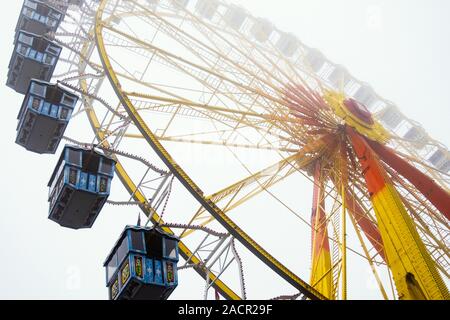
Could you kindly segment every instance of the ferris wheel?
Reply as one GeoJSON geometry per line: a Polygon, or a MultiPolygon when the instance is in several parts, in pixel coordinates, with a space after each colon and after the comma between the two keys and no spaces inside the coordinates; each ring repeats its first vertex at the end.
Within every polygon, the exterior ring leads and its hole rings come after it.
{"type": "MultiPolygon", "coordinates": [[[[42,4],[61,13],[60,21],[48,23],[38,39],[52,43],[54,53],[37,60],[38,55],[24,47],[37,33],[18,32],[16,53],[33,55],[33,63],[46,64],[46,69],[29,76],[30,84],[13,72],[26,62],[12,59],[9,85],[27,96],[22,109],[17,142],[35,152],[55,153],[61,139],[67,143],[50,182],[50,218],[66,227],[89,228],[112,204],[131,211],[136,206],[148,218],[145,227],[156,226],[164,240],[164,251],[175,238],[180,258],[175,275],[171,259],[160,271],[176,286],[190,273],[197,273],[204,284],[198,288],[204,298],[247,299],[338,299],[359,298],[352,290],[361,279],[354,272],[368,269],[379,299],[450,299],[447,286],[449,282],[450,154],[444,145],[430,137],[418,123],[406,117],[394,103],[382,98],[367,84],[353,77],[343,66],[333,63],[318,50],[304,45],[292,34],[277,29],[269,20],[254,17],[242,7],[216,0],[130,0],[42,1],[27,0],[23,10],[37,22],[32,11],[42,4]],[[57,137],[41,143],[45,132],[39,135],[33,148],[33,131],[27,130],[27,108],[43,111],[48,94],[41,105],[32,98],[47,85],[57,97],[70,102],[58,113],[57,137]],[[88,176],[68,169],[67,184],[85,184],[86,192],[91,185],[97,197],[86,200],[87,216],[79,219],[80,208],[70,210],[56,204],[63,198],[75,197],[70,193],[57,198],[64,180],[57,179],[75,152],[88,152],[79,158],[80,164],[98,159],[88,176]],[[119,187],[124,186],[123,199],[108,199],[109,190],[119,187]],[[46,80],[57,84],[52,90],[46,80]]],[[[110,298],[133,298],[140,286],[127,281],[143,271],[144,260],[129,260],[134,265],[125,269],[119,260],[109,266],[122,247],[119,240],[106,262],[110,298]]],[[[129,237],[147,228],[130,226],[120,239],[129,237]]],[[[45,112],[51,115],[53,104],[45,112]]]]}

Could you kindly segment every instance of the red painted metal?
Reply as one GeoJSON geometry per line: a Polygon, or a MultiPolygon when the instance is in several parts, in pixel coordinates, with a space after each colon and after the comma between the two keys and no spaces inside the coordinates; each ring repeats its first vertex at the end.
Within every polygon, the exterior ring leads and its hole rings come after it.
{"type": "Polygon", "coordinates": [[[353,99],[348,99],[344,101],[344,103],[345,107],[355,116],[360,120],[369,125],[373,125],[374,121],[372,115],[365,106],[353,99]]]}
{"type": "Polygon", "coordinates": [[[377,225],[369,219],[364,211],[360,205],[356,201],[354,197],[351,193],[347,191],[346,196],[347,208],[354,218],[357,223],[372,245],[377,251],[380,256],[386,261],[385,255],[383,247],[383,242],[377,225]]]}
{"type": "Polygon", "coordinates": [[[396,171],[406,179],[420,191],[446,218],[450,220],[450,194],[442,188],[432,179],[409,163],[396,154],[394,150],[386,146],[366,138],[365,139],[370,146],[377,154],[381,159],[384,162],[396,171]]]}

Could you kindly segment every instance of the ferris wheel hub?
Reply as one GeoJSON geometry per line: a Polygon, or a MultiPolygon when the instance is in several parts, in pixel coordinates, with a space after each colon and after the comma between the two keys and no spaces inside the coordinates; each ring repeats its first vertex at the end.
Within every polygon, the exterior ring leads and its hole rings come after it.
{"type": "Polygon", "coordinates": [[[346,98],[344,94],[331,91],[327,91],[324,96],[325,101],[330,105],[337,116],[347,125],[353,128],[361,134],[373,140],[383,143],[387,143],[390,137],[389,133],[384,128],[374,117],[372,113],[367,108],[365,105],[352,98],[346,98]]]}

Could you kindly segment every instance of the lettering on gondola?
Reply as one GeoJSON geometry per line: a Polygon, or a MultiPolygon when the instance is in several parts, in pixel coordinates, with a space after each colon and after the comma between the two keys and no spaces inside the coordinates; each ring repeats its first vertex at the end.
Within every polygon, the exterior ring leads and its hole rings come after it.
{"type": "Polygon", "coordinates": [[[32,103],[32,107],[34,110],[38,110],[40,106],[40,101],[41,103],[40,99],[36,98],[33,98],[32,103]]]}
{"type": "Polygon", "coordinates": [[[142,257],[136,256],[134,258],[135,272],[137,277],[142,278],[143,278],[143,267],[142,269],[143,262],[142,257]]]}
{"type": "Polygon", "coordinates": [[[167,282],[169,283],[173,283],[175,280],[174,274],[174,270],[173,263],[171,262],[167,262],[166,264],[167,282]]]}
{"type": "Polygon", "coordinates": [[[69,114],[69,110],[67,108],[63,108],[61,111],[60,118],[64,120],[66,120],[68,118],[69,114]]]}
{"type": "Polygon", "coordinates": [[[70,170],[69,177],[69,183],[73,185],[76,185],[77,181],[77,170],[71,168],[70,170]]]}
{"type": "Polygon", "coordinates": [[[119,292],[119,284],[118,279],[116,279],[111,287],[111,298],[114,299],[116,298],[119,292]]]}
{"type": "Polygon", "coordinates": [[[124,266],[121,271],[121,284],[124,285],[129,278],[130,276],[130,269],[128,261],[124,266]]]}
{"type": "Polygon", "coordinates": [[[100,180],[99,188],[99,192],[103,192],[102,193],[107,191],[107,179],[103,177],[101,177],[100,180]]]}

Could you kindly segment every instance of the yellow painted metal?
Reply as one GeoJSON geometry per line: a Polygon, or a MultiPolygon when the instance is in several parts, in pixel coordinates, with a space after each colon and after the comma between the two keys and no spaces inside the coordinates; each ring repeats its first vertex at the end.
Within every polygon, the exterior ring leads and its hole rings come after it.
{"type": "MultiPolygon", "coordinates": [[[[166,50],[157,47],[149,43],[137,38],[110,25],[103,25],[101,27],[109,30],[149,50],[152,50],[156,52],[160,55],[170,58],[197,69],[202,71],[207,72],[237,87],[261,96],[271,101],[275,104],[284,105],[283,100],[274,96],[272,96],[267,93],[263,91],[243,84],[228,77],[223,76],[215,71],[201,65],[188,60],[174,54],[166,50]]],[[[270,86],[274,86],[272,84],[268,83],[265,80],[261,79],[260,80],[270,86]]],[[[280,90],[280,88],[274,87],[275,90],[280,90]]],[[[284,93],[280,91],[279,94],[281,95],[284,93]]],[[[222,58],[226,58],[223,55],[222,58]]],[[[235,64],[237,63],[233,62],[235,64]]]]}
{"type": "MultiPolygon", "coordinates": [[[[317,144],[317,149],[305,148],[293,155],[277,163],[247,177],[207,197],[207,198],[217,203],[222,201],[227,198],[231,197],[232,198],[223,210],[225,212],[229,212],[262,192],[266,189],[285,179],[298,170],[310,164],[313,159],[305,156],[306,150],[313,151],[318,150],[324,146],[323,141],[322,144],[317,144]],[[269,180],[252,191],[237,201],[232,202],[236,197],[240,193],[249,186],[257,183],[268,175],[272,177],[269,180]],[[292,166],[283,176],[279,176],[279,173],[291,164],[292,166]]],[[[215,220],[212,216],[204,216],[205,210],[201,207],[190,222],[191,223],[200,217],[204,220],[200,225],[204,227],[215,220]]],[[[195,232],[195,230],[188,230],[183,233],[184,237],[195,232]]]]}
{"type": "Polygon", "coordinates": [[[441,299],[450,300],[449,292],[437,270],[434,262],[426,249],[415,228],[413,221],[409,217],[398,193],[389,182],[384,188],[372,196],[372,202],[377,218],[384,245],[389,267],[392,271],[399,298],[407,300],[429,299],[434,300],[441,299]]]}
{"type": "Polygon", "coordinates": [[[311,299],[326,299],[325,297],[296,275],[282,264],[265,250],[240,228],[221,210],[210,200],[205,197],[202,191],[190,178],[175,161],[164,148],[153,133],[137,111],[128,96],[123,92],[121,84],[112,66],[108,55],[106,51],[102,33],[104,25],[102,18],[105,8],[109,0],[102,0],[99,5],[96,15],[95,30],[95,37],[98,51],[104,68],[108,78],[119,99],[136,126],[149,144],[163,161],[186,188],[199,202],[203,206],[238,240],[258,257],[262,261],[287,281],[303,293],[307,297],[311,299]]]}
{"type": "MultiPolygon", "coordinates": [[[[194,144],[205,145],[222,146],[236,148],[240,148],[260,150],[278,151],[283,152],[294,153],[298,152],[298,149],[290,148],[286,148],[274,146],[262,146],[257,144],[253,145],[249,144],[239,144],[230,142],[218,141],[202,140],[192,139],[177,137],[165,136],[157,135],[158,140],[163,141],[179,143],[194,144]]],[[[126,138],[139,139],[144,139],[144,137],[140,134],[127,133],[122,136],[126,138]]],[[[117,133],[105,131],[105,134],[109,134],[117,137],[117,133]]]]}
{"type": "Polygon", "coordinates": [[[291,117],[282,117],[272,114],[264,114],[247,111],[234,110],[234,109],[197,103],[185,99],[183,100],[173,98],[169,98],[146,94],[145,93],[129,92],[125,92],[123,93],[130,97],[150,99],[154,101],[164,102],[197,108],[223,113],[228,113],[236,115],[253,117],[263,119],[268,121],[273,120],[288,122],[298,123],[301,121],[299,119],[291,117]]]}
{"type": "MultiPolygon", "coordinates": [[[[232,199],[222,211],[228,212],[236,208],[262,192],[282,181],[300,170],[304,169],[312,163],[315,159],[319,158],[327,147],[327,143],[322,139],[318,138],[309,142],[293,155],[282,160],[277,163],[247,177],[207,197],[209,199],[216,203],[220,202],[230,197],[234,200],[238,193],[242,193],[245,189],[254,184],[259,184],[257,187],[238,200],[231,203],[232,199]],[[260,183],[265,177],[270,177],[266,182],[260,183]],[[316,154],[315,158],[307,154],[316,154]],[[283,175],[281,172],[287,168],[283,175]]],[[[210,216],[205,216],[205,209],[201,207],[190,222],[190,224],[197,220],[202,220],[200,226],[205,226],[214,221],[214,217],[210,216]]],[[[183,234],[184,237],[195,232],[195,230],[186,230],[183,234]]]]}
{"type": "Polygon", "coordinates": [[[341,198],[342,202],[341,221],[341,248],[342,262],[341,270],[342,274],[341,281],[341,300],[347,300],[347,240],[346,211],[346,191],[345,186],[342,180],[341,187],[341,198]]]}
{"type": "Polygon", "coordinates": [[[324,98],[328,104],[332,107],[337,115],[348,125],[353,128],[360,133],[374,140],[378,141],[382,143],[386,143],[390,139],[390,135],[383,127],[379,122],[374,119],[374,124],[370,125],[366,123],[359,119],[347,110],[348,109],[344,106],[344,102],[346,98],[344,94],[342,93],[331,91],[325,91],[324,98]]]}
{"type": "Polygon", "coordinates": [[[311,274],[310,283],[313,284],[313,287],[329,299],[334,299],[333,294],[334,290],[333,289],[332,268],[330,254],[329,252],[325,252],[325,250],[321,250],[318,254],[317,258],[314,259],[312,269],[313,267],[313,271],[311,274]]]}
{"type": "MultiPolygon", "coordinates": [[[[283,99],[276,97],[285,93],[280,88],[276,87],[274,89],[280,92],[271,95],[260,89],[256,89],[235,80],[231,79],[211,68],[198,64],[172,53],[155,46],[132,35],[105,24],[102,27],[134,43],[144,49],[149,50],[162,58],[167,59],[175,67],[179,68],[180,71],[187,72],[179,66],[185,64],[190,66],[189,71],[193,68],[209,74],[220,79],[223,83],[228,83],[245,92],[252,92],[259,97],[262,97],[267,100],[270,111],[271,110],[270,114],[265,115],[265,123],[269,123],[280,130],[286,129],[286,127],[291,122],[295,124],[301,120],[297,119],[290,119],[287,122],[285,117],[280,118],[284,120],[279,122],[280,116],[274,114],[273,110],[276,108],[275,113],[286,114],[283,99]]],[[[214,90],[217,88],[211,88],[209,84],[191,72],[190,76],[197,81],[206,87],[214,90]]],[[[244,123],[248,126],[253,126],[251,122],[246,121],[246,117],[244,117],[236,122],[240,123],[244,123]]],[[[237,99],[230,94],[226,97],[230,99],[235,103],[239,104],[237,99]]],[[[305,127],[295,125],[296,129],[301,131],[305,127]]],[[[228,59],[226,56],[220,55],[224,59],[228,59]]],[[[272,132],[269,129],[269,133],[274,136],[272,132]]],[[[259,77],[255,74],[255,78],[259,77]]],[[[226,116],[226,113],[221,114],[226,116]]],[[[259,80],[264,82],[261,78],[259,80]]],[[[182,30],[181,32],[186,35],[182,30]]]]}
{"type": "Polygon", "coordinates": [[[408,214],[398,192],[394,187],[391,180],[371,149],[358,134],[349,130],[353,145],[353,147],[361,161],[365,178],[371,194],[371,200],[376,216],[383,243],[388,265],[392,272],[399,299],[410,300],[428,299],[433,300],[450,300],[449,292],[438,271],[434,261],[428,252],[416,229],[413,221],[408,214]]]}
{"type": "Polygon", "coordinates": [[[329,299],[334,299],[333,292],[334,294],[333,284],[332,263],[328,240],[327,221],[325,217],[325,208],[323,207],[325,204],[323,192],[323,180],[321,175],[316,172],[317,176],[314,182],[318,184],[315,199],[316,203],[314,203],[315,209],[314,221],[312,223],[313,228],[312,245],[312,267],[310,281],[314,288],[316,289],[329,299]]]}

